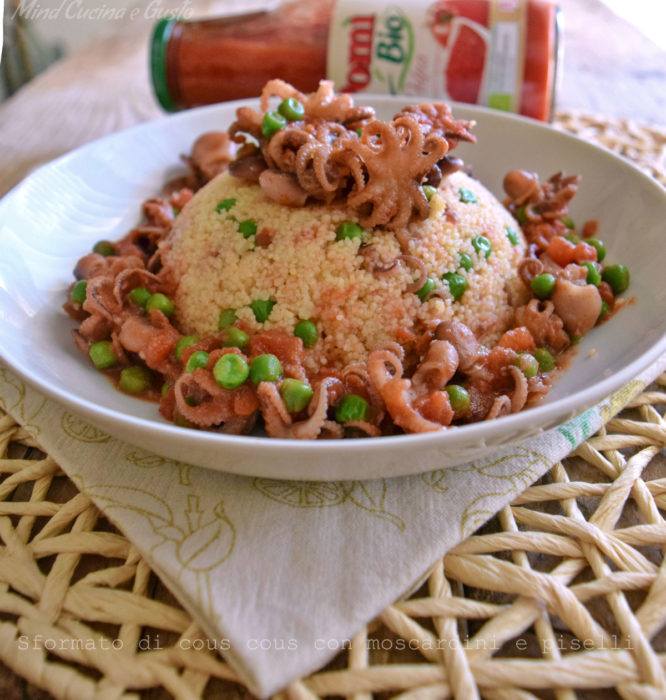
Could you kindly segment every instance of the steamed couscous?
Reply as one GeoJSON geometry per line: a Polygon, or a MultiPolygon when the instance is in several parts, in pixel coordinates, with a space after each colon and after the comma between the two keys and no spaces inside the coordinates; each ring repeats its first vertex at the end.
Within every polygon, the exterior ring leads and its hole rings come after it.
{"type": "Polygon", "coordinates": [[[356,106],[349,95],[336,95],[326,80],[314,94],[305,95],[277,79],[266,84],[259,111],[242,105],[227,132],[211,132],[198,137],[187,160],[189,173],[143,204],[144,221],[118,242],[100,241],[78,262],[65,309],[79,325],[73,332],[75,343],[97,369],[109,375],[123,392],[159,402],[161,415],[185,428],[244,434],[261,427],[270,437],[305,439],[375,436],[439,430],[518,412],[547,393],[564,351],[621,307],[630,276],[626,266],[605,262],[606,251],[592,220],[578,228],[567,212],[581,177],[557,173],[543,183],[536,174],[512,169],[503,182],[507,197],[502,204],[450,154],[460,141],[474,142],[473,123],[455,119],[447,104],[408,105],[390,121],[379,121],[370,106],[356,106]]]}
{"type": "Polygon", "coordinates": [[[525,253],[525,242],[516,221],[481,184],[459,171],[444,181],[431,201],[429,218],[409,225],[420,233],[410,238],[406,253],[423,261],[429,278],[442,293],[422,300],[416,293],[406,291],[417,275],[413,267],[398,260],[403,252],[391,231],[363,231],[362,236],[346,238],[335,232],[346,222],[354,222],[354,213],[343,206],[314,204],[294,209],[266,199],[259,185],[239,181],[227,174],[220,175],[199,191],[175,221],[161,262],[177,282],[174,295],[176,325],[186,334],[209,335],[218,331],[220,313],[231,308],[248,333],[278,328],[290,333],[300,321],[309,320],[316,324],[319,340],[306,357],[306,368],[311,372],[327,366],[341,370],[351,362],[366,361],[370,351],[390,341],[399,341],[444,317],[468,324],[483,343],[494,343],[510,325],[516,303],[526,296],[516,270],[525,253]],[[273,304],[267,319],[259,323],[251,305],[258,300],[273,304]],[[239,231],[243,221],[251,221],[257,233],[245,238],[239,231]],[[373,265],[387,266],[398,258],[396,265],[385,271],[373,272],[373,265]],[[453,294],[444,274],[455,274],[453,294]],[[482,235],[489,248],[478,245],[482,235]],[[362,249],[371,250],[372,256],[362,254],[362,249]]]}

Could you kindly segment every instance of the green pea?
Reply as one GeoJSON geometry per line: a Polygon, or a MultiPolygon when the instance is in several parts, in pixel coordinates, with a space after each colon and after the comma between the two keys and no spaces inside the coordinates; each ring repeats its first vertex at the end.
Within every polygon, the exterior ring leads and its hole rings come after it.
{"type": "Polygon", "coordinates": [[[362,242],[364,238],[364,229],[358,224],[351,221],[344,221],[336,227],[336,240],[339,241],[348,239],[351,240],[357,238],[359,238],[362,242]]]}
{"type": "Polygon", "coordinates": [[[437,188],[431,185],[426,184],[422,186],[422,188],[426,197],[428,201],[431,201],[433,196],[437,193],[437,188]]]}
{"type": "Polygon", "coordinates": [[[204,351],[196,351],[190,355],[185,366],[185,373],[191,373],[200,368],[205,369],[209,359],[209,354],[204,351]]]}
{"type": "Polygon", "coordinates": [[[472,245],[478,255],[482,255],[487,259],[490,255],[492,250],[492,246],[488,238],[482,235],[478,235],[472,239],[472,245]]]}
{"type": "Polygon", "coordinates": [[[469,409],[471,402],[470,396],[467,390],[463,386],[452,384],[445,387],[448,394],[451,407],[456,414],[461,415],[466,413],[469,409]]]}
{"type": "Polygon", "coordinates": [[[136,305],[141,308],[145,308],[147,303],[151,296],[151,293],[144,287],[135,287],[129,294],[130,300],[136,305]]]}
{"type": "Polygon", "coordinates": [[[150,311],[152,309],[156,309],[160,311],[168,318],[174,313],[174,304],[167,296],[161,293],[155,293],[150,296],[146,303],[145,307],[146,311],[150,311]]]}
{"type": "Polygon", "coordinates": [[[244,220],[238,223],[238,230],[243,236],[246,240],[252,236],[256,235],[258,226],[257,222],[251,219],[247,219],[249,220],[244,220]]]}
{"type": "Polygon", "coordinates": [[[282,383],[280,390],[280,394],[284,402],[285,406],[290,413],[298,413],[306,408],[313,396],[313,388],[307,383],[291,378],[286,378],[282,383]]]}
{"type": "Polygon", "coordinates": [[[575,245],[579,243],[581,239],[578,235],[574,234],[568,234],[564,236],[565,240],[569,241],[575,245]]]}
{"type": "Polygon", "coordinates": [[[476,195],[471,190],[464,188],[459,188],[459,200],[464,203],[470,203],[474,204],[478,202],[476,195]]]}
{"type": "Polygon", "coordinates": [[[305,108],[303,104],[292,96],[282,101],[278,107],[278,112],[289,121],[296,121],[302,119],[305,114],[305,108]]]}
{"type": "Polygon", "coordinates": [[[286,125],[287,121],[285,117],[278,112],[272,111],[265,112],[262,122],[262,133],[265,137],[269,138],[286,125]]]}
{"type": "Polygon", "coordinates": [[[267,300],[254,300],[250,305],[256,320],[259,323],[263,323],[267,321],[276,302],[269,299],[267,300]]]}
{"type": "Polygon", "coordinates": [[[161,388],[161,396],[164,397],[167,395],[171,387],[171,386],[168,382],[164,382],[161,388]]]}
{"type": "Polygon", "coordinates": [[[86,299],[87,287],[87,280],[80,280],[75,284],[70,293],[70,298],[73,303],[80,305],[84,303],[86,299]]]}
{"type": "Polygon", "coordinates": [[[552,354],[548,350],[544,348],[539,348],[534,351],[533,356],[537,361],[541,370],[544,372],[549,372],[553,370],[555,366],[555,361],[552,354]]]}
{"type": "Polygon", "coordinates": [[[254,358],[250,364],[250,378],[254,384],[258,384],[263,381],[274,382],[278,381],[282,375],[282,368],[279,360],[275,355],[269,354],[263,354],[254,358]]]}
{"type": "Polygon", "coordinates": [[[600,240],[595,238],[587,238],[584,242],[592,246],[596,249],[597,253],[597,261],[601,262],[605,259],[606,255],[606,247],[604,243],[600,240]]]}
{"type": "Polygon", "coordinates": [[[235,323],[238,319],[238,318],[234,309],[225,309],[220,312],[218,320],[218,330],[224,330],[235,323]]]}
{"type": "Polygon", "coordinates": [[[598,287],[602,280],[598,264],[593,262],[584,262],[580,264],[587,269],[586,283],[594,285],[598,287]]]}
{"type": "Polygon", "coordinates": [[[603,319],[609,312],[610,308],[607,302],[602,300],[601,309],[598,319],[599,320],[603,319]]]}
{"type": "Polygon", "coordinates": [[[521,353],[513,364],[520,368],[526,378],[533,378],[537,375],[539,368],[539,362],[534,356],[528,353],[521,353]]]}
{"type": "Polygon", "coordinates": [[[303,344],[307,349],[312,347],[318,342],[318,331],[316,325],[307,319],[296,324],[294,331],[294,336],[301,338],[303,344]]]}
{"type": "Polygon", "coordinates": [[[447,272],[441,278],[448,283],[450,293],[456,302],[460,300],[467,288],[467,281],[464,276],[454,272],[447,272]]]}
{"type": "Polygon", "coordinates": [[[223,344],[224,347],[231,347],[244,348],[249,342],[249,335],[240,329],[232,326],[226,330],[226,338],[223,344]]]}
{"type": "Polygon", "coordinates": [[[527,206],[523,205],[516,210],[515,215],[516,218],[520,224],[524,224],[528,222],[528,218],[526,212],[526,207],[527,206]]]}
{"type": "Polygon", "coordinates": [[[362,136],[363,131],[361,127],[360,127],[356,129],[355,132],[360,139],[362,136]]]}
{"type": "Polygon", "coordinates": [[[186,348],[191,346],[195,344],[200,340],[199,336],[195,335],[191,335],[189,336],[185,336],[181,338],[176,342],[174,350],[174,354],[177,359],[180,360],[183,352],[186,348]]]}
{"type": "Polygon", "coordinates": [[[421,301],[424,302],[429,294],[436,289],[436,285],[434,280],[428,276],[425,281],[423,285],[416,293],[416,294],[421,301]]]}
{"type": "Polygon", "coordinates": [[[140,393],[150,386],[152,377],[148,369],[143,366],[130,366],[122,370],[119,379],[119,386],[121,390],[127,393],[136,394],[140,393]]]}
{"type": "Polygon", "coordinates": [[[342,401],[336,410],[335,415],[336,422],[345,423],[359,421],[366,421],[369,413],[369,403],[363,398],[355,394],[347,394],[342,401]]]}
{"type": "Polygon", "coordinates": [[[232,207],[236,205],[237,201],[235,198],[228,198],[220,201],[216,206],[216,213],[220,213],[223,211],[229,211],[232,207]]]}
{"type": "Polygon", "coordinates": [[[514,229],[510,227],[506,227],[506,235],[511,244],[515,246],[519,244],[519,237],[517,233],[514,229]]]}
{"type": "Polygon", "coordinates": [[[623,292],[628,288],[630,281],[630,274],[628,269],[626,266],[619,264],[614,264],[603,268],[601,278],[610,285],[614,295],[617,295],[623,292]]]}
{"type": "Polygon", "coordinates": [[[565,216],[561,218],[562,223],[563,222],[567,229],[573,230],[577,229],[575,223],[572,218],[569,217],[569,216],[565,216]]]}
{"type": "Polygon", "coordinates": [[[551,273],[543,273],[534,277],[531,281],[531,288],[536,297],[542,300],[549,298],[553,292],[556,284],[556,279],[551,273]]]}
{"type": "Polygon", "coordinates": [[[112,367],[118,363],[118,358],[113,348],[113,342],[106,340],[93,343],[89,350],[89,355],[96,368],[103,370],[112,367]]]}
{"type": "Polygon", "coordinates": [[[473,269],[474,265],[471,256],[465,253],[461,253],[459,256],[459,267],[467,271],[473,269]]]}
{"type": "Polygon", "coordinates": [[[101,240],[93,246],[93,252],[103,256],[107,257],[115,255],[115,250],[113,244],[109,241],[105,240],[101,240]]]}
{"type": "Polygon", "coordinates": [[[250,371],[247,361],[242,357],[234,353],[228,353],[219,358],[215,364],[213,370],[213,375],[216,382],[225,389],[234,389],[242,385],[248,378],[250,371]]]}

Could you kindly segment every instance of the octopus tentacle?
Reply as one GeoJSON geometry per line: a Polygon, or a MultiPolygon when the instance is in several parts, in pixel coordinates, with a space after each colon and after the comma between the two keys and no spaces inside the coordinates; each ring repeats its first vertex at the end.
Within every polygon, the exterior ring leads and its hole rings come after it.
{"type": "Polygon", "coordinates": [[[345,385],[349,391],[354,392],[354,384],[358,383],[361,388],[367,395],[370,405],[372,422],[379,424],[383,419],[385,412],[384,404],[380,393],[371,379],[366,365],[362,363],[352,363],[345,368],[342,374],[345,385]]]}
{"type": "Polygon", "coordinates": [[[388,350],[375,350],[369,354],[367,362],[368,374],[374,386],[381,392],[382,387],[391,380],[402,377],[403,371],[402,361],[392,352],[388,350]],[[392,373],[386,369],[388,364],[392,370],[392,373]]]}
{"type": "MultiPolygon", "coordinates": [[[[111,320],[100,313],[94,313],[82,321],[78,329],[79,335],[89,343],[100,341],[108,337],[113,327],[111,320]]],[[[86,355],[89,349],[86,345],[85,351],[86,355]]]]}
{"type": "Polygon", "coordinates": [[[435,338],[439,340],[447,340],[453,345],[457,352],[458,356],[460,369],[464,372],[469,371],[475,364],[479,358],[480,352],[480,346],[474,334],[468,326],[460,322],[456,321],[446,320],[439,324],[435,332],[435,338]]]}
{"type": "Polygon", "coordinates": [[[315,390],[314,394],[309,406],[309,416],[306,420],[298,422],[292,425],[290,432],[292,437],[299,439],[316,439],[320,433],[323,426],[327,419],[328,401],[328,390],[332,383],[340,381],[333,377],[326,377],[318,386],[315,390]]]}
{"type": "Polygon", "coordinates": [[[425,297],[424,301],[428,301],[435,298],[438,298],[445,302],[450,300],[451,296],[449,292],[443,289],[434,289],[428,293],[425,297]]]}
{"type": "Polygon", "coordinates": [[[287,410],[275,384],[270,382],[261,382],[257,388],[257,396],[259,400],[262,414],[264,418],[266,431],[270,437],[283,438],[290,437],[289,432],[292,422],[291,416],[287,410]]]}
{"type": "MultiPolygon", "coordinates": [[[[113,290],[113,294],[118,304],[122,306],[124,293],[123,288],[129,281],[137,278],[145,285],[149,287],[152,286],[156,289],[162,286],[161,281],[156,275],[142,268],[135,268],[122,271],[115,278],[113,290]]],[[[133,286],[137,286],[138,283],[133,286]]]]}
{"type": "Polygon", "coordinates": [[[327,420],[323,422],[319,437],[325,439],[342,439],[344,436],[344,428],[338,423],[331,420],[327,420]]]}
{"type": "Polygon", "coordinates": [[[284,127],[274,134],[262,150],[265,159],[269,167],[277,168],[286,171],[293,172],[296,166],[298,154],[304,146],[316,144],[315,137],[302,129],[298,121],[284,127]]]}
{"type": "Polygon", "coordinates": [[[522,260],[518,266],[518,274],[525,285],[529,286],[533,278],[540,274],[544,271],[544,264],[537,258],[530,257],[522,260]]]}
{"type": "Polygon", "coordinates": [[[425,418],[411,406],[411,381],[401,378],[393,378],[381,387],[381,393],[390,414],[394,422],[408,432],[430,432],[442,430],[444,425],[431,421],[425,418]]]}
{"type": "Polygon", "coordinates": [[[359,430],[363,432],[369,437],[377,437],[381,435],[381,431],[379,427],[367,421],[351,421],[344,424],[344,428],[355,429],[359,430]]]}
{"type": "Polygon", "coordinates": [[[513,365],[509,365],[508,370],[514,380],[515,386],[514,390],[511,395],[511,413],[517,413],[525,406],[528,396],[528,385],[527,380],[523,372],[517,367],[513,365]]]}
{"type": "Polygon", "coordinates": [[[88,280],[86,294],[86,299],[83,304],[84,310],[92,314],[98,314],[110,321],[113,321],[115,316],[122,310],[122,307],[115,297],[114,292],[114,284],[113,279],[107,276],[98,276],[88,280]]]}
{"type": "Polygon", "coordinates": [[[311,413],[307,419],[295,423],[287,410],[275,384],[268,382],[261,382],[257,388],[257,395],[261,405],[267,431],[269,436],[279,438],[316,439],[327,421],[328,397],[328,390],[331,383],[340,381],[332,377],[327,377],[321,381],[315,390],[309,409],[311,413]]]}
{"type": "Polygon", "coordinates": [[[392,353],[401,361],[403,361],[405,357],[405,352],[403,347],[397,342],[393,341],[389,341],[381,345],[377,350],[384,350],[388,351],[392,353]]]}
{"type": "Polygon", "coordinates": [[[290,84],[283,80],[277,78],[268,81],[263,87],[260,99],[261,108],[264,112],[268,110],[269,106],[269,101],[272,97],[276,97],[282,100],[292,97],[303,103],[306,97],[290,84]]]}
{"type": "Polygon", "coordinates": [[[488,413],[485,418],[485,420],[493,420],[497,418],[511,413],[511,399],[506,395],[501,395],[495,399],[488,413]]]}
{"type": "Polygon", "coordinates": [[[432,390],[443,389],[454,375],[457,370],[459,362],[458,354],[453,344],[445,340],[435,340],[431,343],[424,359],[419,365],[412,378],[412,382],[415,387],[423,385],[432,390]]]}
{"type": "Polygon", "coordinates": [[[194,373],[182,374],[176,381],[174,388],[176,407],[181,416],[192,423],[201,427],[208,427],[222,423],[234,416],[227,402],[220,401],[220,392],[225,391],[218,385],[215,393],[211,394],[206,387],[206,392],[211,399],[195,406],[190,405],[187,400],[193,392],[200,393],[202,388],[200,384],[202,377],[207,375],[206,370],[196,369],[194,373]]]}
{"type": "Polygon", "coordinates": [[[532,299],[528,304],[517,309],[514,316],[516,325],[527,327],[539,347],[549,343],[555,350],[562,350],[570,341],[569,337],[564,328],[563,320],[554,312],[554,306],[551,300],[543,301],[543,309],[539,309],[541,302],[537,299],[532,299]]]}
{"type": "Polygon", "coordinates": [[[406,292],[411,293],[416,292],[422,288],[428,276],[428,273],[424,262],[419,258],[410,255],[400,254],[397,259],[406,263],[414,268],[418,273],[418,278],[408,285],[405,289],[406,292]]]}

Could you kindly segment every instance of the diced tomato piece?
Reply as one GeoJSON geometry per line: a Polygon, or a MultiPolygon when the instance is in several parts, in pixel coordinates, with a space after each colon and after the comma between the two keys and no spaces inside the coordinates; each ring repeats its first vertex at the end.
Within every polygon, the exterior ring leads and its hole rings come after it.
{"type": "Polygon", "coordinates": [[[517,352],[532,352],[536,347],[533,336],[527,328],[522,325],[504,333],[499,342],[498,345],[502,347],[511,349],[517,352]]]}
{"type": "Polygon", "coordinates": [[[454,413],[451,407],[448,393],[444,391],[434,391],[414,401],[413,407],[426,419],[444,426],[449,425],[453,419],[454,413]]]}
{"type": "Polygon", "coordinates": [[[155,368],[167,359],[174,349],[175,343],[178,336],[175,331],[156,331],[155,335],[151,338],[144,352],[144,357],[146,364],[150,367],[155,368]]]}
{"type": "Polygon", "coordinates": [[[167,420],[172,421],[173,419],[176,403],[174,387],[170,387],[169,391],[161,398],[159,411],[167,420]]]}
{"type": "Polygon", "coordinates": [[[597,250],[591,245],[584,242],[579,242],[574,249],[574,261],[578,263],[585,261],[597,262],[597,250]]]}
{"type": "Polygon", "coordinates": [[[590,238],[595,236],[597,232],[598,228],[598,220],[589,220],[584,223],[582,231],[582,238],[590,238]]]}
{"type": "Polygon", "coordinates": [[[595,248],[589,244],[584,242],[580,242],[575,245],[566,239],[560,236],[555,236],[551,240],[546,251],[549,257],[557,264],[562,267],[574,262],[579,263],[585,261],[597,261],[597,252],[595,248]]]}
{"type": "Polygon", "coordinates": [[[234,391],[234,399],[233,408],[235,415],[242,416],[250,415],[259,408],[259,403],[254,390],[249,385],[245,384],[234,391]]]}
{"type": "Polygon", "coordinates": [[[564,267],[568,264],[574,261],[574,257],[575,245],[561,236],[554,236],[551,240],[546,251],[549,257],[559,266],[564,267]]]}

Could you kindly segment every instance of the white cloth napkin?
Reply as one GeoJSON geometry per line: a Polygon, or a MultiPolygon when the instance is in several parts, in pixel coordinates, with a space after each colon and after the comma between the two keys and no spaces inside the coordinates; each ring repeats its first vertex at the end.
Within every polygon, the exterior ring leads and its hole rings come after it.
{"type": "Polygon", "coordinates": [[[493,457],[456,467],[405,478],[356,482],[290,482],[232,476],[170,461],[115,439],[35,392],[0,364],[0,405],[28,430],[79,487],[125,534],[256,695],[266,696],[325,664],[360,628],[412,586],[436,560],[481,525],[597,429],[666,368],[666,355],[613,396],[562,426],[497,452],[493,457]]]}

